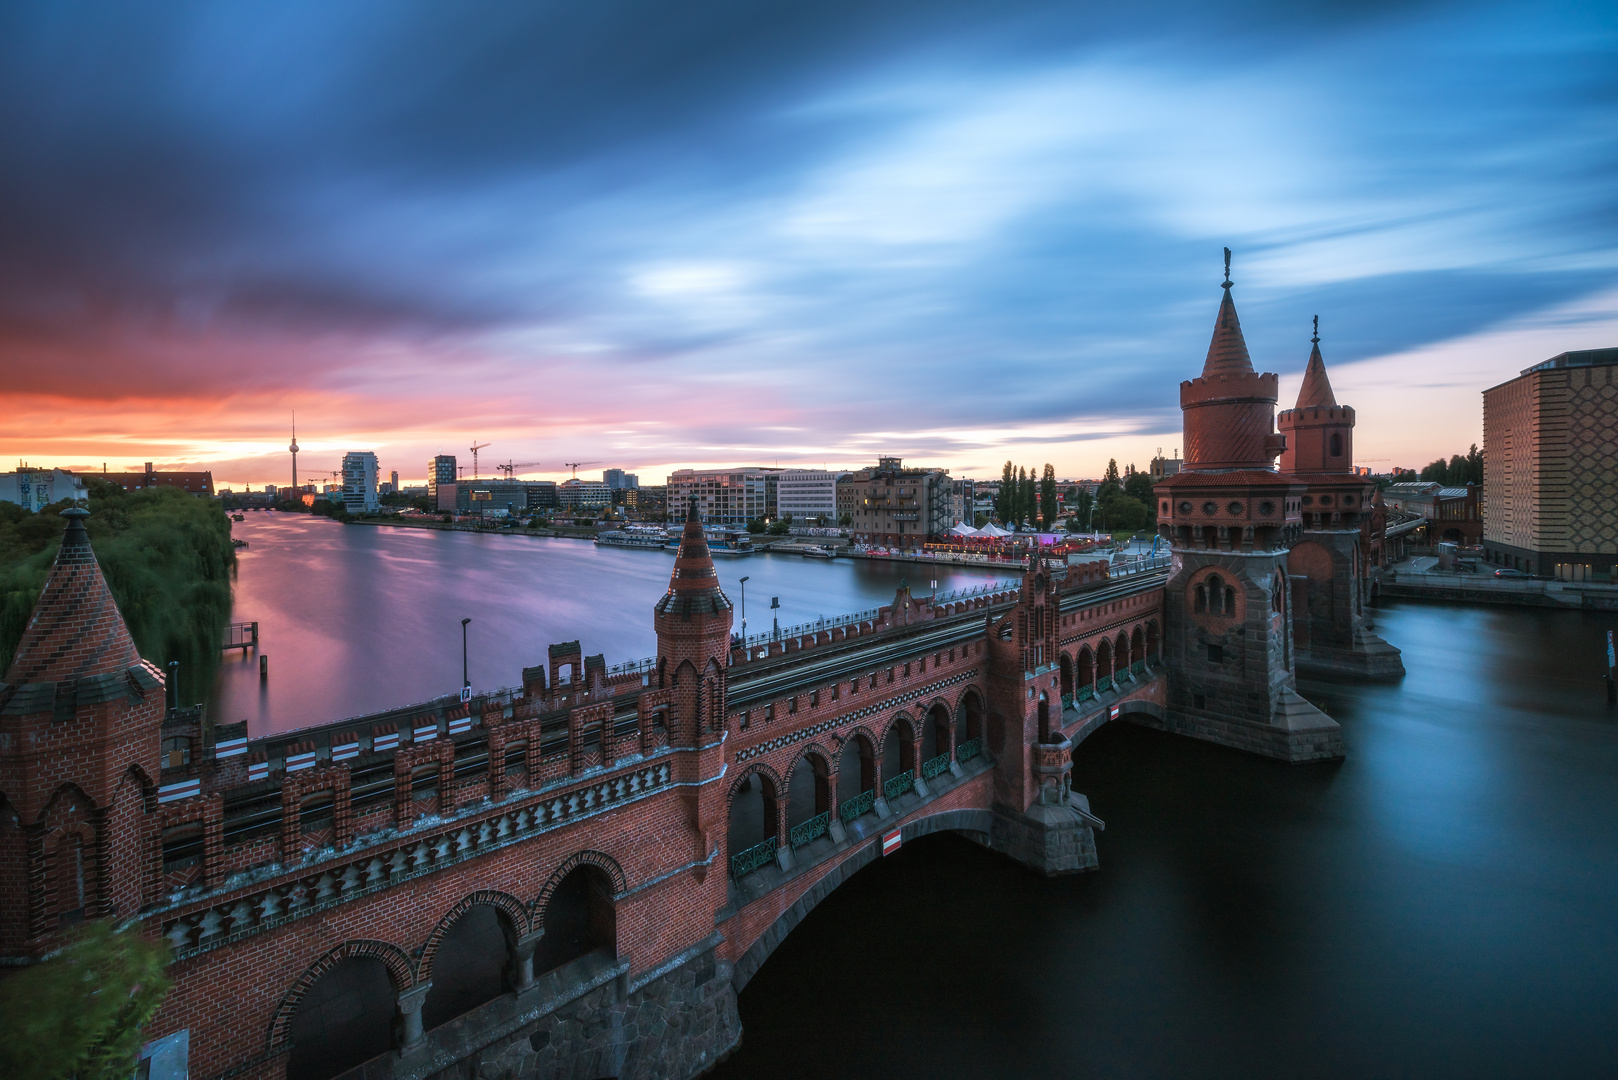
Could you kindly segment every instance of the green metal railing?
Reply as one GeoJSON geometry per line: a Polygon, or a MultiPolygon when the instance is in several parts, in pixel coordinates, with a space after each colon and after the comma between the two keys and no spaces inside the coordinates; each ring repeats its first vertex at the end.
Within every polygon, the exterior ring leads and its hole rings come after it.
{"type": "Polygon", "coordinates": [[[803,846],[809,843],[828,832],[830,819],[830,811],[818,815],[792,827],[790,831],[790,839],[791,847],[795,849],[803,846]]]}
{"type": "Polygon", "coordinates": [[[774,861],[778,843],[774,836],[761,843],[753,846],[731,856],[731,875],[733,879],[739,879],[774,861]]]}
{"type": "Polygon", "coordinates": [[[874,790],[868,790],[841,804],[838,812],[840,820],[846,822],[851,821],[873,810],[875,795],[874,790]]]}
{"type": "Polygon", "coordinates": [[[1094,686],[1086,684],[1080,687],[1076,690],[1074,697],[1075,702],[1085,702],[1094,699],[1096,692],[1094,686]]]}
{"type": "Polygon", "coordinates": [[[1073,707],[1074,703],[1074,694],[1070,693],[1066,693],[1062,695],[1062,703],[1064,710],[1073,707]]]}
{"type": "Polygon", "coordinates": [[[893,777],[884,784],[884,793],[887,800],[891,801],[914,788],[914,776],[909,772],[893,777]]]}
{"type": "Polygon", "coordinates": [[[1131,672],[1136,675],[1145,675],[1147,666],[1145,660],[1139,660],[1131,664],[1131,672]]]}
{"type": "Polygon", "coordinates": [[[922,764],[921,772],[924,780],[931,780],[950,768],[950,755],[945,753],[928,760],[922,764]]]}
{"type": "Polygon", "coordinates": [[[956,750],[956,760],[963,762],[978,756],[981,752],[981,738],[975,738],[958,744],[956,750]]]}
{"type": "Polygon", "coordinates": [[[1105,676],[1097,680],[1097,689],[1098,693],[1109,691],[1113,689],[1114,683],[1111,676],[1105,676]]]}

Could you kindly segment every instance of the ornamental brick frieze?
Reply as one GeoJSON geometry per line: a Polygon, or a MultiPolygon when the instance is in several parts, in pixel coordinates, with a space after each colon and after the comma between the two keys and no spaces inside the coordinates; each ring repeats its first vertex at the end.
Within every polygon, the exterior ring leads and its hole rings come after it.
{"type": "Polygon", "coordinates": [[[783,734],[739,751],[733,759],[738,763],[746,761],[800,741],[921,698],[931,696],[976,677],[977,670],[973,669],[886,699],[875,704],[783,734]]]}

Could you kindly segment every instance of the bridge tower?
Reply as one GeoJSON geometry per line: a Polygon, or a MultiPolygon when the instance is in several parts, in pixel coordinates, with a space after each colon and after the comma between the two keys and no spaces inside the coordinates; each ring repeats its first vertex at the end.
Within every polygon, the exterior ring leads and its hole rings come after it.
{"type": "Polygon", "coordinates": [[[997,759],[993,791],[991,847],[1049,875],[1092,869],[1099,865],[1087,799],[1070,791],[1072,743],[1062,735],[1062,691],[1059,673],[1060,584],[1037,556],[1024,576],[1016,608],[989,624],[986,686],[989,694],[989,744],[997,759]]]}
{"type": "Polygon", "coordinates": [[[1276,421],[1288,444],[1280,459],[1281,471],[1308,485],[1301,497],[1301,533],[1288,549],[1296,666],[1301,671],[1374,677],[1395,677],[1405,673],[1399,650],[1371,632],[1367,612],[1372,550],[1376,534],[1376,486],[1354,472],[1352,453],[1354,409],[1336,402],[1320,349],[1317,318],[1312,347],[1296,406],[1279,414],[1276,421]]]}
{"type": "Polygon", "coordinates": [[[1304,485],[1274,469],[1287,440],[1273,429],[1279,377],[1254,370],[1232,300],[1228,248],[1224,292],[1202,375],[1181,384],[1185,456],[1182,472],[1155,485],[1160,535],[1170,542],[1175,557],[1164,600],[1165,652],[1170,671],[1165,727],[1174,731],[1293,762],[1341,757],[1343,753],[1339,724],[1297,695],[1295,684],[1287,547],[1299,534],[1304,485]]]}
{"type": "MultiPolygon", "coordinates": [[[[720,586],[695,499],[690,504],[667,592],[653,607],[657,639],[657,685],[670,695],[669,740],[674,747],[697,749],[697,775],[712,776],[721,769],[726,718],[726,693],[734,608],[720,586]]],[[[699,840],[696,858],[704,860],[721,848],[728,818],[721,785],[708,784],[686,789],[687,820],[699,840]]]]}
{"type": "Polygon", "coordinates": [[[133,915],[142,908],[143,860],[149,811],[155,809],[165,698],[164,676],[139,655],[93,554],[83,520],[89,512],[71,507],[61,546],[0,690],[0,886],[0,955],[39,955],[56,946],[61,929],[89,918],[133,915]]]}

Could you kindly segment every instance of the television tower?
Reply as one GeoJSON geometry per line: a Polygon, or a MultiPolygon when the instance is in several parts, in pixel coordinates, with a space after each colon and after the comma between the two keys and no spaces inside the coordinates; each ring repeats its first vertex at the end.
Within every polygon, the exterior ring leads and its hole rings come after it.
{"type": "Polygon", "coordinates": [[[296,440],[295,429],[295,412],[294,410],[292,425],[292,437],[289,449],[292,455],[292,477],[293,481],[292,488],[294,498],[298,489],[298,474],[296,460],[299,447],[296,440]]]}

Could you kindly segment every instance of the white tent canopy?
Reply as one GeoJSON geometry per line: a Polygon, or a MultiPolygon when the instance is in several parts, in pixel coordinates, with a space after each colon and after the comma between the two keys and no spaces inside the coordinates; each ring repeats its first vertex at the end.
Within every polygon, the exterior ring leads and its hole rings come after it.
{"type": "Polygon", "coordinates": [[[976,535],[987,537],[997,538],[1012,535],[1011,530],[1001,529],[991,522],[981,529],[977,531],[976,535]]]}
{"type": "Polygon", "coordinates": [[[949,532],[953,535],[965,537],[981,535],[979,531],[963,522],[957,522],[949,532]]]}

